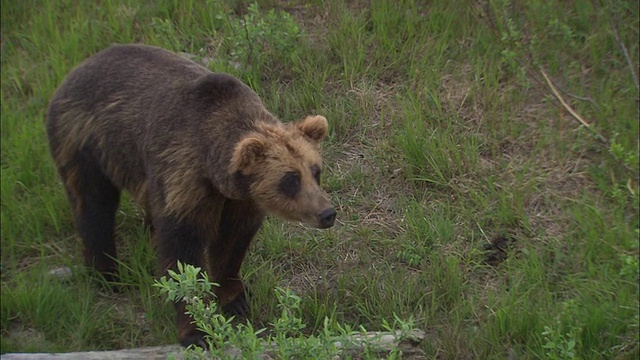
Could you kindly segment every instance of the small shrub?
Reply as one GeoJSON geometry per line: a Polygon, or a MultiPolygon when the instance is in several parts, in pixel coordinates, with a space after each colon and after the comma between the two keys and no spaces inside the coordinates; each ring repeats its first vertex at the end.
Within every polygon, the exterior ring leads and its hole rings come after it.
{"type": "MultiPolygon", "coordinates": [[[[169,277],[163,277],[154,284],[166,298],[167,301],[185,301],[187,313],[192,316],[198,328],[206,334],[205,339],[210,350],[211,358],[229,358],[227,351],[231,346],[241,350],[243,358],[256,358],[259,354],[268,353],[282,359],[296,359],[313,358],[330,359],[352,349],[361,348],[366,359],[381,351],[372,342],[375,338],[362,337],[358,338],[352,337],[357,333],[348,326],[330,322],[328,318],[324,318],[323,327],[318,335],[306,335],[301,331],[307,327],[302,321],[300,304],[302,299],[290,290],[279,288],[275,290],[281,315],[271,323],[271,331],[263,340],[258,336],[265,332],[266,328],[256,329],[249,323],[233,324],[233,317],[228,318],[219,313],[215,301],[204,301],[214,297],[213,288],[217,285],[209,281],[207,274],[197,267],[178,263],[178,271],[168,270],[169,277]]],[[[399,341],[408,337],[414,321],[403,321],[396,315],[392,325],[385,321],[382,326],[389,331],[394,327],[400,329],[399,341]]],[[[189,347],[186,354],[187,358],[208,358],[207,354],[199,348],[189,347]]],[[[393,350],[389,356],[395,356],[393,350]]],[[[361,327],[360,332],[367,331],[361,327]]]]}
{"type": "Polygon", "coordinates": [[[303,33],[294,19],[289,13],[272,9],[267,12],[261,12],[257,3],[249,5],[248,12],[242,18],[232,17],[229,22],[229,30],[224,42],[231,62],[243,67],[243,71],[250,67],[253,71],[248,74],[246,81],[251,83],[255,80],[259,80],[260,68],[264,67],[272,70],[290,62],[295,56],[299,47],[298,39],[303,33]],[[255,78],[250,75],[254,74],[255,78]]]}

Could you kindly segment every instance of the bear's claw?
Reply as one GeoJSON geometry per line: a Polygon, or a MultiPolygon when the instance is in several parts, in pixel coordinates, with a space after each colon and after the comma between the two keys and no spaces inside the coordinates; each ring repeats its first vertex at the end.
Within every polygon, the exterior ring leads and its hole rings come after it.
{"type": "Polygon", "coordinates": [[[184,347],[189,347],[190,345],[194,345],[200,347],[204,349],[208,349],[208,345],[204,338],[205,334],[198,330],[194,330],[194,331],[184,336],[179,339],[179,343],[184,347]]]}
{"type": "Polygon", "coordinates": [[[226,316],[245,317],[249,314],[250,311],[248,303],[244,292],[242,292],[232,301],[222,306],[222,311],[226,316]]]}

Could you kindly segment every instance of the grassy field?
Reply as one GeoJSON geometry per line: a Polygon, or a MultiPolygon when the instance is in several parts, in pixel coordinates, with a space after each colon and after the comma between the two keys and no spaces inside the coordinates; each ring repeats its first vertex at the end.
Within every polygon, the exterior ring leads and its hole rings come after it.
{"type": "Polygon", "coordinates": [[[140,208],[125,197],[118,215],[117,228],[124,291],[116,294],[100,290],[81,270],[65,281],[47,274],[50,269],[81,264],[81,242],[73,228],[72,214],[48,151],[43,122],[48,101],[66,74],[83,59],[114,43],[147,43],[207,60],[209,68],[238,75],[261,95],[268,108],[285,122],[316,113],[326,116],[332,128],[324,149],[326,168],[323,182],[339,212],[337,226],[324,232],[271,218],[261,230],[242,269],[251,291],[252,323],[265,327],[278,312],[273,287],[284,286],[300,295],[309,333],[321,327],[324,319],[380,331],[383,319],[411,318],[430,335],[423,347],[429,358],[448,359],[633,359],[639,356],[638,263],[639,230],[638,147],[638,3],[634,1],[526,1],[490,0],[455,2],[445,0],[295,1],[224,2],[187,0],[19,1],[1,0],[2,116],[1,302],[2,352],[51,352],[125,348],[176,342],[173,307],[165,303],[153,286],[156,264],[140,208]],[[543,73],[559,88],[558,94],[591,126],[581,125],[553,92],[543,73]]]}

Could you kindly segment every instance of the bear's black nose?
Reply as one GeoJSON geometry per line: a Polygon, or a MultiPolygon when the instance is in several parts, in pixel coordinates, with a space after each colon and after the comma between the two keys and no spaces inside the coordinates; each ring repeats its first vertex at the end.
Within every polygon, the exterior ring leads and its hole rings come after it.
{"type": "Polygon", "coordinates": [[[335,209],[331,208],[329,208],[322,211],[319,216],[319,228],[328,228],[333,226],[336,217],[336,213],[335,209]]]}

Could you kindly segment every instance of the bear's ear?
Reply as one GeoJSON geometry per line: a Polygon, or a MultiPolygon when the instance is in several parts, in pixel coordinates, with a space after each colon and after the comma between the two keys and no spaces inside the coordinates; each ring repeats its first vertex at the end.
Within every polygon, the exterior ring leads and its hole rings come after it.
{"type": "Polygon", "coordinates": [[[295,125],[303,134],[316,143],[320,143],[322,141],[327,137],[328,133],[328,123],[325,117],[318,115],[314,116],[310,116],[303,120],[296,123],[295,125]]]}
{"type": "Polygon", "coordinates": [[[268,145],[266,139],[259,135],[253,135],[253,134],[243,138],[236,146],[231,161],[230,166],[233,172],[242,171],[249,168],[257,162],[260,158],[264,157],[268,145]]]}

